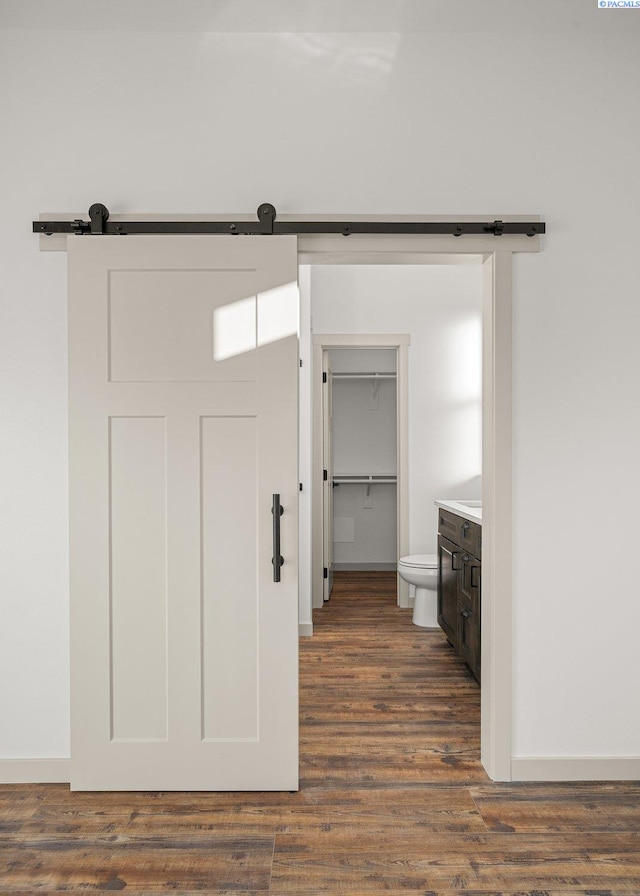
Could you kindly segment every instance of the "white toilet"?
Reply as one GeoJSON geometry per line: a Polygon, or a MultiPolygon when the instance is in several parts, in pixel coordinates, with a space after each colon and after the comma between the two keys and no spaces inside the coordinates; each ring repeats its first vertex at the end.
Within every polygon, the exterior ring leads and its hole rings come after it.
{"type": "Polygon", "coordinates": [[[421,554],[407,556],[400,559],[398,563],[398,574],[405,580],[415,586],[415,601],[413,613],[413,624],[429,628],[438,627],[437,614],[437,554],[421,554]]]}

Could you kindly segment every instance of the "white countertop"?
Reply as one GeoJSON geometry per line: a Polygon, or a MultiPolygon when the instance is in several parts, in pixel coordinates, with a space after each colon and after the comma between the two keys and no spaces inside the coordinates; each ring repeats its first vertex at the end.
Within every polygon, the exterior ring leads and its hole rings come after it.
{"type": "Polygon", "coordinates": [[[435,506],[442,508],[467,519],[482,524],[482,502],[478,501],[446,500],[435,500],[435,506]]]}

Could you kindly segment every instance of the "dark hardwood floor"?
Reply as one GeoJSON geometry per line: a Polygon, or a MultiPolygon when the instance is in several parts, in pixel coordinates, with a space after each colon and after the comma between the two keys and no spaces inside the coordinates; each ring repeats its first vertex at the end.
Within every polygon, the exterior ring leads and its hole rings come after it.
{"type": "Polygon", "coordinates": [[[347,573],[338,576],[331,602],[314,615],[315,637],[301,639],[301,789],[299,793],[134,793],[71,793],[66,785],[0,785],[0,891],[14,894],[124,890],[141,894],[321,894],[413,893],[434,896],[627,896],[640,893],[640,784],[495,785],[489,782],[479,762],[480,690],[440,633],[414,628],[410,613],[395,606],[395,574],[347,573]]]}

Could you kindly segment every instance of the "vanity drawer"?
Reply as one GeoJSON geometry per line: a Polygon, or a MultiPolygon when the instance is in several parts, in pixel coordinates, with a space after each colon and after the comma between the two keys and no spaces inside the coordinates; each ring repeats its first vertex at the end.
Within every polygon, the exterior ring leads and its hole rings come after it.
{"type": "Polygon", "coordinates": [[[455,544],[459,544],[459,528],[462,521],[459,516],[443,509],[439,507],[438,514],[438,533],[442,536],[455,544]]]}
{"type": "Polygon", "coordinates": [[[458,517],[459,522],[458,543],[462,548],[474,556],[481,557],[481,526],[474,522],[458,517]]]}
{"type": "Polygon", "coordinates": [[[481,558],[482,529],[480,525],[439,507],[438,514],[438,533],[474,556],[481,558]]]}

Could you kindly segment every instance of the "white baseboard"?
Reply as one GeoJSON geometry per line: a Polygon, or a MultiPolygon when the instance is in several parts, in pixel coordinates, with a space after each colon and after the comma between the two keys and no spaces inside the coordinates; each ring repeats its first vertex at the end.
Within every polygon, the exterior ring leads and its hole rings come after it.
{"type": "Polygon", "coordinates": [[[299,623],[299,636],[313,636],[313,623],[299,623]]]}
{"type": "Polygon", "coordinates": [[[572,781],[605,781],[640,780],[640,756],[575,756],[563,757],[513,757],[511,761],[512,781],[547,781],[551,782],[572,781]]]}
{"type": "Polygon", "coordinates": [[[334,561],[333,566],[334,571],[397,571],[397,562],[393,561],[387,562],[352,562],[342,561],[338,562],[334,561]]]}
{"type": "Polygon", "coordinates": [[[33,783],[70,783],[70,759],[0,759],[0,783],[10,784],[33,783]]]}

